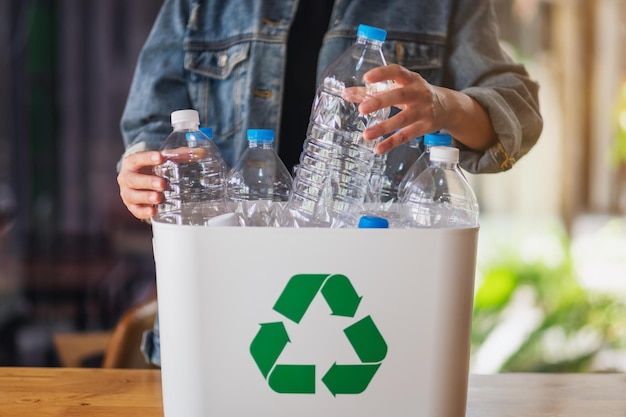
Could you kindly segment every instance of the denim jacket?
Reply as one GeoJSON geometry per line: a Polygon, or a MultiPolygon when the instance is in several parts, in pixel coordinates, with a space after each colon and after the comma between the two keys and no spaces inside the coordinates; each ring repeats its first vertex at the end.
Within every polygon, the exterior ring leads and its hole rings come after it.
{"type": "MultiPolygon", "coordinates": [[[[299,0],[166,0],[140,55],[121,123],[127,154],[142,150],[156,150],[171,130],[170,115],[173,110],[193,108],[199,111],[201,124],[213,128],[214,140],[231,167],[247,146],[245,131],[249,128],[265,128],[277,131],[277,146],[280,146],[280,119],[287,36],[299,0]]],[[[362,23],[382,28],[388,32],[383,51],[388,63],[396,63],[419,73],[430,83],[461,91],[475,99],[488,113],[498,138],[497,144],[483,153],[461,147],[461,167],[472,173],[504,171],[508,169],[535,144],[543,126],[537,96],[538,85],[529,78],[523,66],[513,63],[500,48],[493,9],[490,0],[336,0],[318,58],[318,77],[327,65],[354,42],[357,26],[362,23]]]]}
{"type": "MultiPolygon", "coordinates": [[[[166,0],[140,55],[121,123],[127,154],[143,150],[156,150],[171,130],[170,115],[173,110],[193,108],[199,111],[201,124],[212,128],[215,142],[221,150],[228,164],[232,166],[247,145],[245,132],[250,128],[274,129],[277,133],[279,147],[283,79],[288,31],[295,14],[298,0],[166,0]]],[[[317,78],[329,63],[354,42],[357,28],[361,23],[385,29],[388,33],[383,48],[388,63],[396,63],[419,73],[430,83],[462,91],[476,100],[488,112],[499,143],[482,153],[461,147],[461,166],[470,172],[496,172],[508,169],[536,143],[542,127],[537,95],[538,86],[528,76],[523,66],[515,64],[504,54],[499,45],[494,14],[490,0],[336,0],[318,58],[317,78]]],[[[153,364],[161,364],[158,319],[153,331],[145,333],[142,349],[153,364]]]]}

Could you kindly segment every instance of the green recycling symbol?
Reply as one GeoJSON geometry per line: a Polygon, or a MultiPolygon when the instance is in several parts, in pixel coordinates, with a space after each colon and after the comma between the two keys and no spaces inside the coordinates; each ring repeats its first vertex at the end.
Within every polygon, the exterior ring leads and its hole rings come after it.
{"type": "MultiPolygon", "coordinates": [[[[335,316],[354,317],[361,299],[346,276],[339,274],[299,274],[291,277],[272,309],[297,324],[302,318],[319,291],[335,316]]],[[[333,395],[342,394],[359,394],[365,390],[374,376],[387,353],[387,344],[370,316],[366,316],[343,330],[344,334],[362,363],[356,364],[340,364],[334,363],[321,379],[333,395]]],[[[290,340],[283,322],[260,323],[260,328],[250,346],[250,353],[270,387],[278,393],[291,394],[314,394],[316,381],[315,365],[307,364],[276,364],[282,351],[290,340]]]]}

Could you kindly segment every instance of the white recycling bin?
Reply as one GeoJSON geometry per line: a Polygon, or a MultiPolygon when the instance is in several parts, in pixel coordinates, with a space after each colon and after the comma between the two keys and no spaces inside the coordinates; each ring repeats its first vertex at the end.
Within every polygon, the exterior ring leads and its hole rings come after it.
{"type": "Polygon", "coordinates": [[[478,228],[448,230],[424,229],[312,229],[179,226],[153,222],[153,236],[159,307],[164,417],[382,417],[461,417],[465,416],[469,362],[470,335],[478,228]]]}

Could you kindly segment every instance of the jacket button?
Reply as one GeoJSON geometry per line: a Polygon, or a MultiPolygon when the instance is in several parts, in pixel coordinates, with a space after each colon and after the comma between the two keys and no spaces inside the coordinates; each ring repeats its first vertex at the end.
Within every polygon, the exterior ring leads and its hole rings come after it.
{"type": "Polygon", "coordinates": [[[228,56],[225,52],[221,54],[218,59],[218,66],[222,68],[223,68],[227,65],[228,61],[228,56]]]}
{"type": "Polygon", "coordinates": [[[398,63],[402,63],[404,62],[405,54],[405,47],[403,42],[398,42],[396,45],[395,51],[396,57],[398,63]]]}

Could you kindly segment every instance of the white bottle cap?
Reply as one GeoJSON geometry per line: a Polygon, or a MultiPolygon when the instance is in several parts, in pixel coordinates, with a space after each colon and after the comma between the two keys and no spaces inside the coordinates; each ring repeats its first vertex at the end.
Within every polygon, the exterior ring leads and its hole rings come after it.
{"type": "Polygon", "coordinates": [[[430,148],[430,155],[429,157],[431,161],[454,163],[459,163],[459,149],[454,147],[442,146],[434,146],[430,148]]]}
{"type": "Polygon", "coordinates": [[[184,110],[178,110],[171,113],[171,125],[174,126],[181,123],[193,123],[199,126],[199,115],[197,111],[193,109],[186,109],[184,110]]]}

